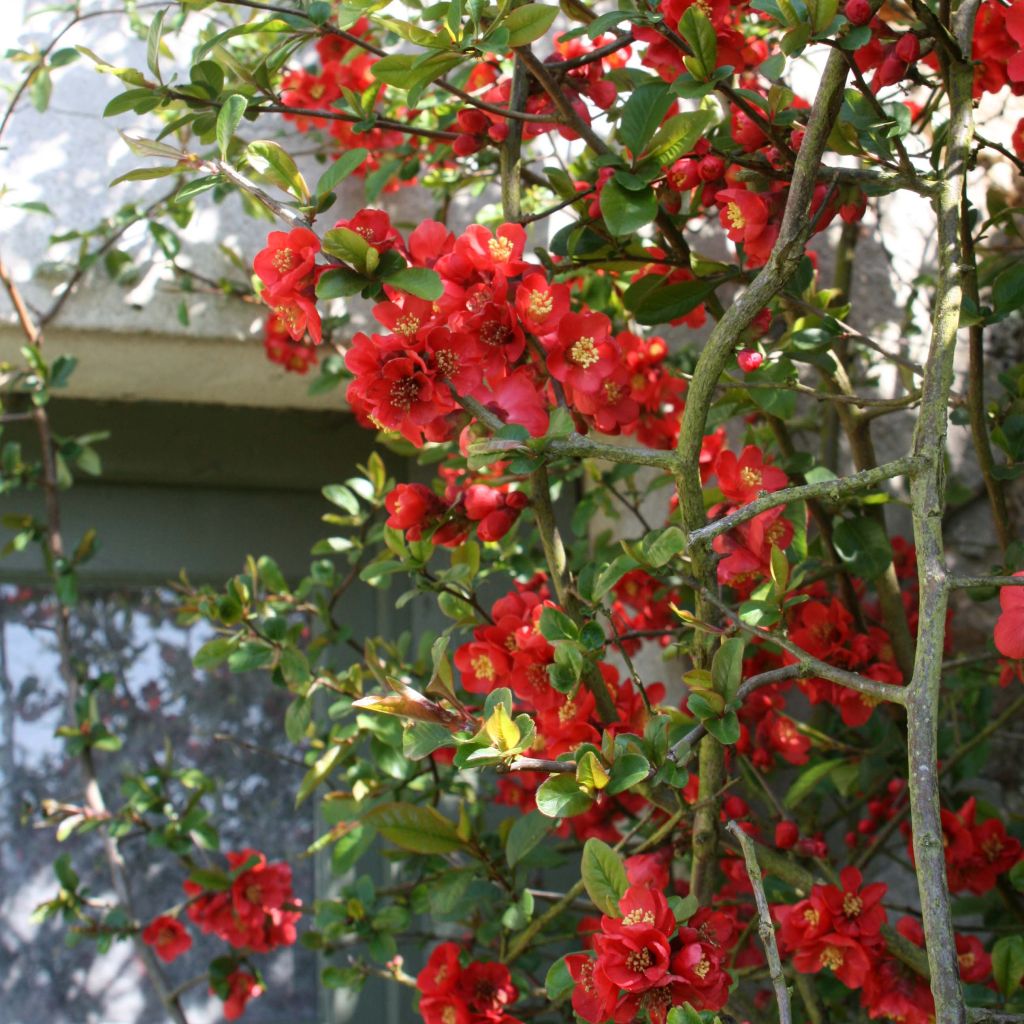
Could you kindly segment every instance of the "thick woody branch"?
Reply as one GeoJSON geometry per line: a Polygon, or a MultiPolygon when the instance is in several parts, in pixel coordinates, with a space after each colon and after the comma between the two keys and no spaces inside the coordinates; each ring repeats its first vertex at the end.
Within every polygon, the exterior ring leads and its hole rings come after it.
{"type": "MultiPolygon", "coordinates": [[[[914,669],[907,698],[908,730],[908,775],[913,844],[936,1024],[965,1024],[967,1017],[960,977],[947,881],[940,809],[937,734],[948,592],[943,531],[945,503],[945,462],[949,396],[953,386],[955,350],[963,296],[963,254],[961,248],[961,208],[973,137],[973,68],[968,62],[944,60],[949,92],[950,113],[943,180],[934,198],[938,230],[937,254],[939,263],[931,341],[922,384],[922,403],[913,441],[913,453],[924,463],[911,481],[912,514],[920,584],[919,621],[914,669]]],[[[974,21],[979,0],[963,0],[954,18],[954,31],[961,53],[971,53],[974,21]]]]}
{"type": "MultiPolygon", "coordinates": [[[[827,60],[794,170],[779,235],[768,261],[750,285],[717,322],[702,352],[689,387],[678,449],[680,459],[677,486],[684,529],[693,532],[706,524],[699,460],[707,418],[720,379],[738,339],[762,308],[782,290],[801,260],[813,227],[810,211],[818,173],[830,133],[841,106],[848,69],[842,54],[833,50],[827,60]]],[[[710,797],[721,790],[724,777],[724,753],[719,743],[707,736],[701,743],[699,798],[708,802],[694,820],[691,886],[700,903],[707,904],[713,892],[717,857],[718,808],[710,797]]],[[[711,592],[715,585],[715,567],[709,551],[700,545],[690,554],[698,597],[697,617],[711,624],[723,608],[711,592]]],[[[696,668],[710,667],[714,636],[702,633],[693,652],[696,668]]]]}
{"type": "Polygon", "coordinates": [[[908,456],[872,469],[841,478],[792,487],[764,494],[732,513],[689,533],[688,540],[690,545],[703,544],[770,509],[798,501],[822,498],[837,504],[846,498],[891,479],[911,473],[915,464],[913,457],[908,456]]]}

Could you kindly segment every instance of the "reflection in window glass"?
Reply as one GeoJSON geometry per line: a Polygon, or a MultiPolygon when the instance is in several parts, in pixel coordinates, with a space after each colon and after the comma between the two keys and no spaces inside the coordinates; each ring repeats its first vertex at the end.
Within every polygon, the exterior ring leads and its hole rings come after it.
{"type": "MultiPolygon", "coordinates": [[[[266,673],[236,676],[223,667],[206,673],[192,668],[192,655],[212,635],[206,626],[183,627],[175,622],[174,594],[158,589],[92,592],[83,599],[73,618],[75,654],[90,676],[110,672],[115,684],[100,700],[109,729],[126,740],[120,752],[96,754],[107,804],[116,808],[125,798],[124,780],[129,771],[165,765],[169,753],[176,768],[198,768],[221,783],[204,801],[224,852],[256,847],[273,860],[286,860],[293,868],[295,893],[307,907],[313,903],[313,859],[301,856],[313,837],[313,822],[295,818],[294,793],[304,767],[282,731],[288,695],[270,684],[266,673]],[[288,822],[286,829],[267,828],[272,822],[288,822]]],[[[65,721],[65,689],[59,676],[51,599],[20,587],[0,586],[0,801],[0,919],[0,994],[5,1024],[157,1024],[167,1019],[144,979],[131,943],[115,943],[106,956],[97,956],[94,943],[86,938],[75,948],[66,947],[61,921],[33,921],[33,909],[58,891],[51,863],[65,851],[95,900],[107,904],[113,897],[97,832],[76,836],[60,845],[51,830],[37,827],[44,799],[79,804],[82,779],[76,759],[67,757],[55,729],[65,721]]],[[[317,1020],[316,955],[298,945],[258,959],[269,988],[246,1012],[247,1024],[301,1024],[317,1020]]],[[[181,901],[185,868],[171,852],[156,850],[143,822],[122,842],[138,916],[143,921],[181,901]]],[[[223,944],[192,929],[194,948],[166,969],[174,986],[202,976],[210,959],[224,952],[223,944]]],[[[202,983],[191,986],[183,998],[191,1024],[223,1020],[220,1003],[202,983]]],[[[197,854],[197,863],[222,867],[221,853],[197,854]]],[[[189,799],[188,790],[177,787],[175,803],[180,811],[189,799]]]]}

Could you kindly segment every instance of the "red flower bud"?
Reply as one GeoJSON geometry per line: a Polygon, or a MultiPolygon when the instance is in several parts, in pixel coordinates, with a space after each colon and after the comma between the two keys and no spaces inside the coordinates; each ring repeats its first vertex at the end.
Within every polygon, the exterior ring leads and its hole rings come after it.
{"type": "Polygon", "coordinates": [[[907,33],[901,37],[895,46],[894,52],[897,57],[908,64],[915,62],[920,55],[920,44],[917,36],[912,33],[907,33]]]}
{"type": "Polygon", "coordinates": [[[868,24],[872,17],[872,11],[869,0],[847,0],[845,7],[845,14],[848,20],[855,26],[860,26],[868,24]]]}
{"type": "Polygon", "coordinates": [[[763,364],[763,357],[761,353],[755,350],[742,350],[737,355],[737,362],[741,370],[745,373],[749,373],[758,369],[763,364]]]}
{"type": "Polygon", "coordinates": [[[795,822],[783,820],[776,825],[775,832],[775,844],[778,849],[787,850],[793,847],[799,838],[799,830],[795,822]]]}
{"type": "Polygon", "coordinates": [[[699,163],[699,175],[702,180],[706,182],[710,182],[720,179],[723,175],[725,171],[725,163],[721,158],[713,155],[709,155],[702,158],[699,163]]]}

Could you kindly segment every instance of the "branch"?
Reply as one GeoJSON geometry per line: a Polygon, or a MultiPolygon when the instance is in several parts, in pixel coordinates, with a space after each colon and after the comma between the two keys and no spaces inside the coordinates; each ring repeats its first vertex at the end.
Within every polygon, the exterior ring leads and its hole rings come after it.
{"type": "Polygon", "coordinates": [[[968,589],[986,587],[1024,586],[1024,576],[1014,576],[994,575],[992,576],[951,576],[947,578],[946,585],[950,590],[959,589],[968,589]]]}
{"type": "Polygon", "coordinates": [[[776,507],[798,501],[825,497],[836,505],[844,498],[896,477],[911,474],[916,463],[912,456],[907,456],[875,468],[840,478],[792,487],[764,494],[748,504],[713,522],[689,533],[688,545],[703,544],[766,511],[776,507]]]}
{"type": "MultiPolygon", "coordinates": [[[[735,701],[740,708],[748,696],[761,687],[788,680],[813,675],[808,666],[798,663],[760,673],[747,679],[737,690],[735,701]]],[[[694,746],[707,733],[704,724],[698,724],[672,746],[667,755],[668,758],[681,764],[686,763],[693,754],[694,746]]]]}
{"type": "MultiPolygon", "coordinates": [[[[50,574],[54,578],[65,558],[58,493],[58,483],[53,441],[46,405],[38,405],[34,411],[41,450],[42,484],[46,514],[45,550],[50,574]]],[[[74,665],[69,609],[59,601],[54,627],[57,641],[61,677],[67,687],[67,705],[73,711],[79,698],[80,684],[74,665]]],[[[174,1024],[188,1024],[177,995],[170,988],[152,948],[136,932],[133,941],[148,978],[174,1024]]],[[[135,916],[126,866],[117,840],[107,827],[102,832],[103,847],[114,890],[125,913],[134,920],[135,916]]],[[[79,758],[84,777],[84,798],[91,817],[108,822],[110,817],[99,782],[90,747],[86,746],[79,758]]],[[[41,349],[43,337],[38,327],[33,323],[18,288],[0,260],[0,279],[15,309],[27,341],[34,348],[41,349]]]]}
{"type": "Polygon", "coordinates": [[[782,968],[775,932],[762,880],[762,874],[753,842],[734,820],[730,820],[725,829],[734,835],[741,846],[747,873],[753,889],[759,919],[758,930],[768,961],[770,977],[775,993],[779,1011],[779,1024],[791,1024],[792,1018],[789,994],[782,968]]]}
{"type": "MultiPolygon", "coordinates": [[[[919,621],[914,671],[907,691],[908,775],[913,844],[922,917],[937,1024],[964,1024],[966,1017],[946,875],[937,768],[937,732],[948,592],[943,531],[946,479],[945,462],[949,396],[953,386],[955,350],[963,296],[963,264],[960,217],[973,137],[973,65],[959,60],[944,61],[950,108],[943,180],[934,197],[938,232],[937,253],[939,262],[931,341],[922,384],[922,403],[911,450],[924,463],[911,479],[912,515],[920,583],[919,621]]],[[[974,20],[980,0],[962,0],[953,23],[961,53],[971,54],[974,20]]]]}
{"type": "Polygon", "coordinates": [[[732,621],[739,630],[763,642],[775,645],[787,653],[803,666],[808,676],[819,677],[856,691],[876,700],[903,705],[907,700],[907,691],[903,687],[877,681],[853,672],[837,668],[813,656],[786,638],[746,623],[741,618],[738,612],[723,602],[710,590],[691,577],[679,574],[683,584],[693,589],[722,616],[732,621]]]}

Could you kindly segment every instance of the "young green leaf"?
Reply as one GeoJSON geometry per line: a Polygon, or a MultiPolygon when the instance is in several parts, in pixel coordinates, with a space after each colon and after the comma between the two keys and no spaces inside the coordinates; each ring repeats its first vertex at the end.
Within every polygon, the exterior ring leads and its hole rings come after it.
{"type": "Polygon", "coordinates": [[[582,879],[587,892],[595,906],[604,914],[613,917],[621,916],[618,903],[628,887],[628,882],[625,865],[620,855],[607,844],[599,839],[592,837],[586,841],[582,854],[581,871],[582,879]]]}

